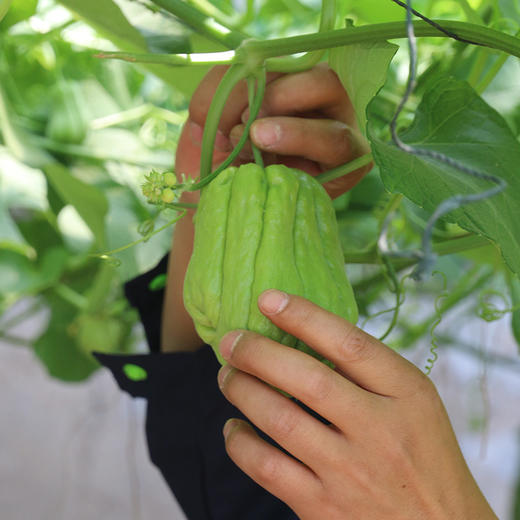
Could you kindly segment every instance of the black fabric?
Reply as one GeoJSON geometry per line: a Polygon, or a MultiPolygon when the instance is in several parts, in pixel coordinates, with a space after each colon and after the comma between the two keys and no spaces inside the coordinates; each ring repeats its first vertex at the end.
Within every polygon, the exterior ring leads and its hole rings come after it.
{"type": "MultiPolygon", "coordinates": [[[[138,309],[152,354],[135,355],[110,355],[95,353],[98,361],[111,371],[121,389],[133,396],[147,399],[146,435],[151,460],[159,469],[189,520],[294,520],[298,518],[285,504],[258,485],[234,464],[225,451],[222,429],[225,422],[231,417],[244,418],[243,414],[226,400],[218,388],[217,373],[220,366],[211,348],[206,345],[195,352],[160,353],[160,323],[164,291],[150,291],[149,284],[156,276],[166,271],[167,260],[167,256],[153,270],[126,284],[125,293],[130,303],[138,309]],[[136,381],[129,378],[124,368],[129,365],[137,365],[146,371],[146,378],[136,381]]],[[[265,439],[271,442],[262,432],[257,432],[265,439]]]]}

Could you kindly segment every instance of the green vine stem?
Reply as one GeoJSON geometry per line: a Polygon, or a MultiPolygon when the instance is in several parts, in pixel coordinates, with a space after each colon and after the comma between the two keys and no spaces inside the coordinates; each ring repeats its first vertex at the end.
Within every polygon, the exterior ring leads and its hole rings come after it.
{"type": "MultiPolygon", "coordinates": [[[[248,102],[250,107],[252,107],[255,101],[255,95],[257,96],[257,93],[255,93],[256,82],[254,77],[248,77],[248,102]]],[[[251,141],[251,145],[255,162],[258,165],[262,168],[264,168],[264,163],[262,155],[260,151],[256,145],[251,141]]],[[[249,128],[245,132],[244,130],[244,134],[249,135],[249,128]]],[[[263,93],[262,98],[263,100],[263,93]]]]}
{"type": "Polygon", "coordinates": [[[136,53],[124,52],[99,52],[93,56],[102,59],[116,59],[133,63],[137,63],[158,64],[177,67],[182,66],[190,66],[197,65],[205,67],[215,65],[232,63],[236,55],[235,51],[232,50],[228,51],[223,51],[207,53],[173,54],[136,53]]]}
{"type": "MultiPolygon", "coordinates": [[[[344,46],[349,44],[406,38],[406,26],[404,22],[390,22],[356,27],[350,27],[323,32],[262,41],[252,39],[246,40],[234,51],[212,53],[168,54],[98,53],[99,56],[116,58],[139,63],[158,63],[175,66],[190,64],[210,65],[220,63],[247,63],[249,70],[253,70],[255,66],[266,61],[267,71],[280,71],[280,62],[274,58],[303,52],[344,46]]],[[[451,32],[466,40],[471,40],[474,44],[501,51],[520,58],[520,38],[480,25],[448,20],[439,20],[438,23],[451,32]]],[[[413,21],[414,29],[416,37],[448,37],[443,33],[424,21],[413,21]]],[[[308,69],[308,64],[294,60],[288,64],[291,72],[308,69]]]]}
{"type": "MultiPolygon", "coordinates": [[[[357,27],[350,27],[317,33],[263,41],[257,40],[246,40],[237,51],[237,54],[243,54],[260,60],[267,59],[267,70],[270,70],[270,58],[306,51],[323,49],[370,41],[378,41],[403,38],[407,35],[405,22],[387,22],[389,23],[373,24],[357,27]]],[[[520,39],[487,27],[470,23],[446,20],[436,21],[444,28],[462,38],[475,44],[503,51],[520,58],[520,39]]],[[[448,37],[443,33],[424,21],[414,21],[413,24],[416,37],[448,37]]]]}
{"type": "Polygon", "coordinates": [[[219,122],[227,100],[234,86],[241,80],[246,78],[248,74],[248,68],[243,64],[235,64],[229,68],[218,85],[209,109],[204,127],[201,148],[203,152],[201,157],[200,170],[200,178],[203,179],[210,174],[212,165],[213,151],[219,122]]]}
{"type": "MultiPolygon", "coordinates": [[[[311,68],[321,60],[325,53],[325,49],[321,49],[317,51],[308,52],[304,55],[296,58],[285,57],[281,58],[272,58],[269,65],[269,71],[287,73],[295,71],[305,70],[311,68]]],[[[318,32],[320,33],[334,29],[336,20],[336,0],[323,0],[321,12],[320,24],[318,32]]]]}
{"type": "MultiPolygon", "coordinates": [[[[230,67],[222,79],[216,91],[207,116],[201,145],[203,152],[201,159],[200,172],[200,176],[201,182],[210,175],[211,169],[214,143],[220,119],[226,102],[233,88],[240,80],[244,79],[251,73],[245,64],[237,64],[230,67]]],[[[259,66],[256,69],[256,74],[259,79],[255,105],[250,110],[250,116],[243,134],[238,144],[225,162],[226,166],[219,166],[219,172],[230,164],[238,154],[245,143],[247,139],[250,126],[256,117],[260,108],[265,88],[265,70],[259,66]]],[[[199,190],[202,186],[198,183],[191,188],[199,190]]]]}
{"type": "MultiPolygon", "coordinates": [[[[446,240],[435,242],[432,248],[435,254],[439,256],[443,256],[471,250],[490,245],[490,241],[484,237],[478,235],[466,234],[461,236],[446,240]]],[[[344,254],[346,263],[369,264],[378,264],[378,253],[376,248],[369,251],[360,253],[346,251],[344,254]]],[[[396,258],[392,259],[392,263],[399,268],[405,268],[417,264],[417,259],[396,258]]]]}
{"type": "Polygon", "coordinates": [[[362,167],[367,165],[371,163],[373,159],[372,154],[368,153],[345,164],[332,169],[322,173],[315,178],[320,184],[324,184],[331,181],[344,176],[357,170],[362,167]]]}

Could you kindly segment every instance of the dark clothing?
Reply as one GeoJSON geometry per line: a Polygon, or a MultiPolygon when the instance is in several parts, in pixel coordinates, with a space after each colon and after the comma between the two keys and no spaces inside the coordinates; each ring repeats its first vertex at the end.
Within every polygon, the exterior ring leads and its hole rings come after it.
{"type": "Polygon", "coordinates": [[[195,352],[159,353],[161,318],[164,290],[154,291],[149,289],[150,282],[158,275],[167,271],[167,260],[166,256],[153,270],[125,284],[125,294],[129,301],[139,312],[151,353],[139,355],[108,355],[96,353],[97,359],[111,371],[120,387],[134,397],[141,397],[147,399],[146,434],[151,461],[158,467],[189,520],[293,520],[298,518],[285,504],[258,485],[235,465],[225,451],[222,427],[229,417],[245,418],[242,413],[224,398],[218,387],[216,375],[220,366],[211,348],[206,345],[195,352]]]}

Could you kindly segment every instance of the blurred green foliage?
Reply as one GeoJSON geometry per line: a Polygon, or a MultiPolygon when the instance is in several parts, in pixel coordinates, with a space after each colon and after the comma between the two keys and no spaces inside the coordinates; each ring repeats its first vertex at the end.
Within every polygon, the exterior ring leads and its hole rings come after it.
{"type": "MultiPolygon", "coordinates": [[[[138,65],[95,58],[97,50],[166,53],[211,52],[227,48],[216,38],[148,2],[133,0],[30,0],[14,0],[0,26],[0,314],[0,337],[10,337],[10,327],[18,321],[16,303],[26,298],[51,312],[47,327],[31,346],[52,376],[71,381],[82,380],[98,368],[89,351],[131,352],[138,338],[137,316],[123,298],[123,283],[155,265],[170,248],[171,230],[161,232],[143,243],[101,259],[98,254],[115,249],[142,238],[139,229],[161,226],[172,217],[146,204],[139,186],[150,169],[167,170],[173,167],[175,149],[191,94],[208,67],[195,66],[179,68],[148,64],[138,65]]],[[[349,268],[364,319],[395,306],[397,285],[406,271],[399,264],[390,269],[377,254],[378,239],[388,216],[387,239],[397,249],[416,248],[429,213],[405,198],[398,203],[389,192],[389,171],[384,185],[377,166],[350,194],[335,203],[341,237],[349,268]]],[[[186,2],[203,13],[228,22],[233,29],[262,39],[314,32],[319,23],[320,1],[268,0],[234,3],[224,0],[209,3],[196,0],[186,2]]],[[[498,54],[442,38],[424,38],[419,41],[420,78],[400,125],[409,127],[422,98],[442,75],[481,83],[501,58],[498,54]]],[[[511,304],[514,331],[519,338],[518,279],[508,271],[495,245],[488,244],[475,251],[441,257],[438,266],[446,275],[454,297],[445,312],[488,287],[503,289],[511,304]],[[467,283],[464,273],[476,272],[479,283],[467,283]]],[[[454,0],[415,0],[414,7],[430,17],[478,21],[514,33],[518,28],[517,3],[477,1],[468,4],[454,0]]],[[[520,79],[519,61],[508,57],[483,91],[483,98],[505,118],[513,140],[520,135],[520,93],[516,87],[520,79]]],[[[370,104],[370,122],[378,140],[388,139],[388,124],[402,95],[407,71],[407,49],[402,44],[389,67],[385,85],[370,104]]],[[[404,19],[404,11],[392,2],[346,0],[338,4],[338,27],[348,18],[356,25],[404,19]]],[[[383,72],[396,49],[388,46],[381,57],[350,48],[333,51],[338,68],[348,62],[360,72],[350,86],[359,90],[355,101],[363,128],[365,106],[380,87],[375,83],[369,96],[364,96],[362,69],[368,58],[383,72]]],[[[422,323],[411,324],[404,314],[389,342],[406,348],[425,335],[436,316],[432,307],[422,323]]],[[[406,284],[406,294],[436,297],[441,283],[434,277],[420,285],[406,284]]],[[[433,231],[436,240],[445,240],[465,234],[459,226],[442,220],[433,231]]],[[[392,317],[387,313],[378,318],[384,331],[392,317]]],[[[406,194],[406,186],[396,190],[406,194]]]]}

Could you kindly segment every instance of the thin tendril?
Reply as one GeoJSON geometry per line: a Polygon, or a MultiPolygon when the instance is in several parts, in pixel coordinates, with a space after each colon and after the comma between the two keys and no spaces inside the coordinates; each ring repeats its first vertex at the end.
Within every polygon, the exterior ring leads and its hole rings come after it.
{"type": "Polygon", "coordinates": [[[400,5],[406,6],[406,15],[407,33],[410,59],[408,80],[405,92],[390,124],[393,141],[398,148],[407,153],[417,156],[424,156],[434,159],[470,176],[496,184],[493,188],[475,194],[465,195],[459,194],[448,198],[439,204],[428,221],[423,234],[421,252],[399,252],[385,253],[396,257],[417,258],[418,264],[411,277],[420,281],[424,272],[429,271],[435,262],[436,256],[432,249],[432,242],[433,229],[438,220],[446,214],[467,204],[487,199],[503,191],[507,186],[506,180],[496,176],[481,172],[439,152],[415,148],[405,143],[399,138],[397,130],[397,121],[404,107],[408,101],[416,85],[417,65],[417,46],[412,19],[412,12],[430,23],[435,23],[411,9],[411,0],[407,0],[405,4],[397,0],[392,0],[400,5]]]}
{"type": "Polygon", "coordinates": [[[506,314],[514,312],[520,308],[520,304],[513,306],[509,303],[506,297],[501,293],[492,289],[488,289],[480,294],[478,307],[477,308],[477,313],[479,317],[488,322],[499,320],[506,314]],[[493,296],[501,299],[504,306],[504,308],[497,308],[497,306],[489,300],[493,296]]]}
{"type": "Polygon", "coordinates": [[[140,243],[148,241],[151,237],[157,234],[175,223],[179,220],[184,217],[187,212],[186,210],[183,210],[181,214],[176,216],[175,218],[164,225],[145,236],[133,242],[126,245],[106,252],[94,254],[89,255],[89,256],[112,262],[115,260],[120,264],[119,259],[115,259],[112,255],[118,253],[136,245],[140,243]]]}
{"type": "Polygon", "coordinates": [[[451,38],[456,40],[462,42],[474,45],[482,45],[477,42],[470,40],[465,39],[450,31],[446,29],[436,22],[430,19],[416,10],[411,8],[411,6],[406,3],[399,0],[391,0],[395,3],[402,7],[406,8],[410,10],[412,14],[420,18],[430,25],[434,27],[451,38]]]}
{"type": "MultiPolygon", "coordinates": [[[[249,77],[247,81],[248,83],[248,96],[249,106],[252,106],[255,100],[255,89],[259,88],[255,85],[259,82],[257,80],[256,82],[254,77],[249,77]]],[[[264,165],[263,158],[261,152],[255,144],[251,140],[251,145],[255,162],[259,166],[263,169],[264,165]]]]}
{"type": "Polygon", "coordinates": [[[400,308],[404,302],[406,297],[404,290],[404,283],[411,275],[409,274],[405,275],[399,282],[398,280],[395,271],[387,256],[380,255],[380,259],[386,268],[382,271],[390,287],[390,292],[394,293],[396,297],[396,302],[394,306],[388,309],[383,310],[366,317],[362,323],[360,328],[364,328],[367,322],[372,319],[387,313],[392,312],[394,313],[391,321],[386,331],[378,338],[381,342],[390,334],[397,324],[400,308]]]}
{"type": "Polygon", "coordinates": [[[441,293],[436,298],[434,306],[437,317],[430,329],[431,344],[430,351],[431,357],[427,359],[425,370],[425,375],[430,375],[434,365],[438,358],[438,340],[435,331],[442,319],[442,313],[439,305],[441,299],[448,296],[447,287],[447,279],[445,273],[438,271],[434,271],[432,275],[438,274],[443,277],[443,288],[441,293]]]}

